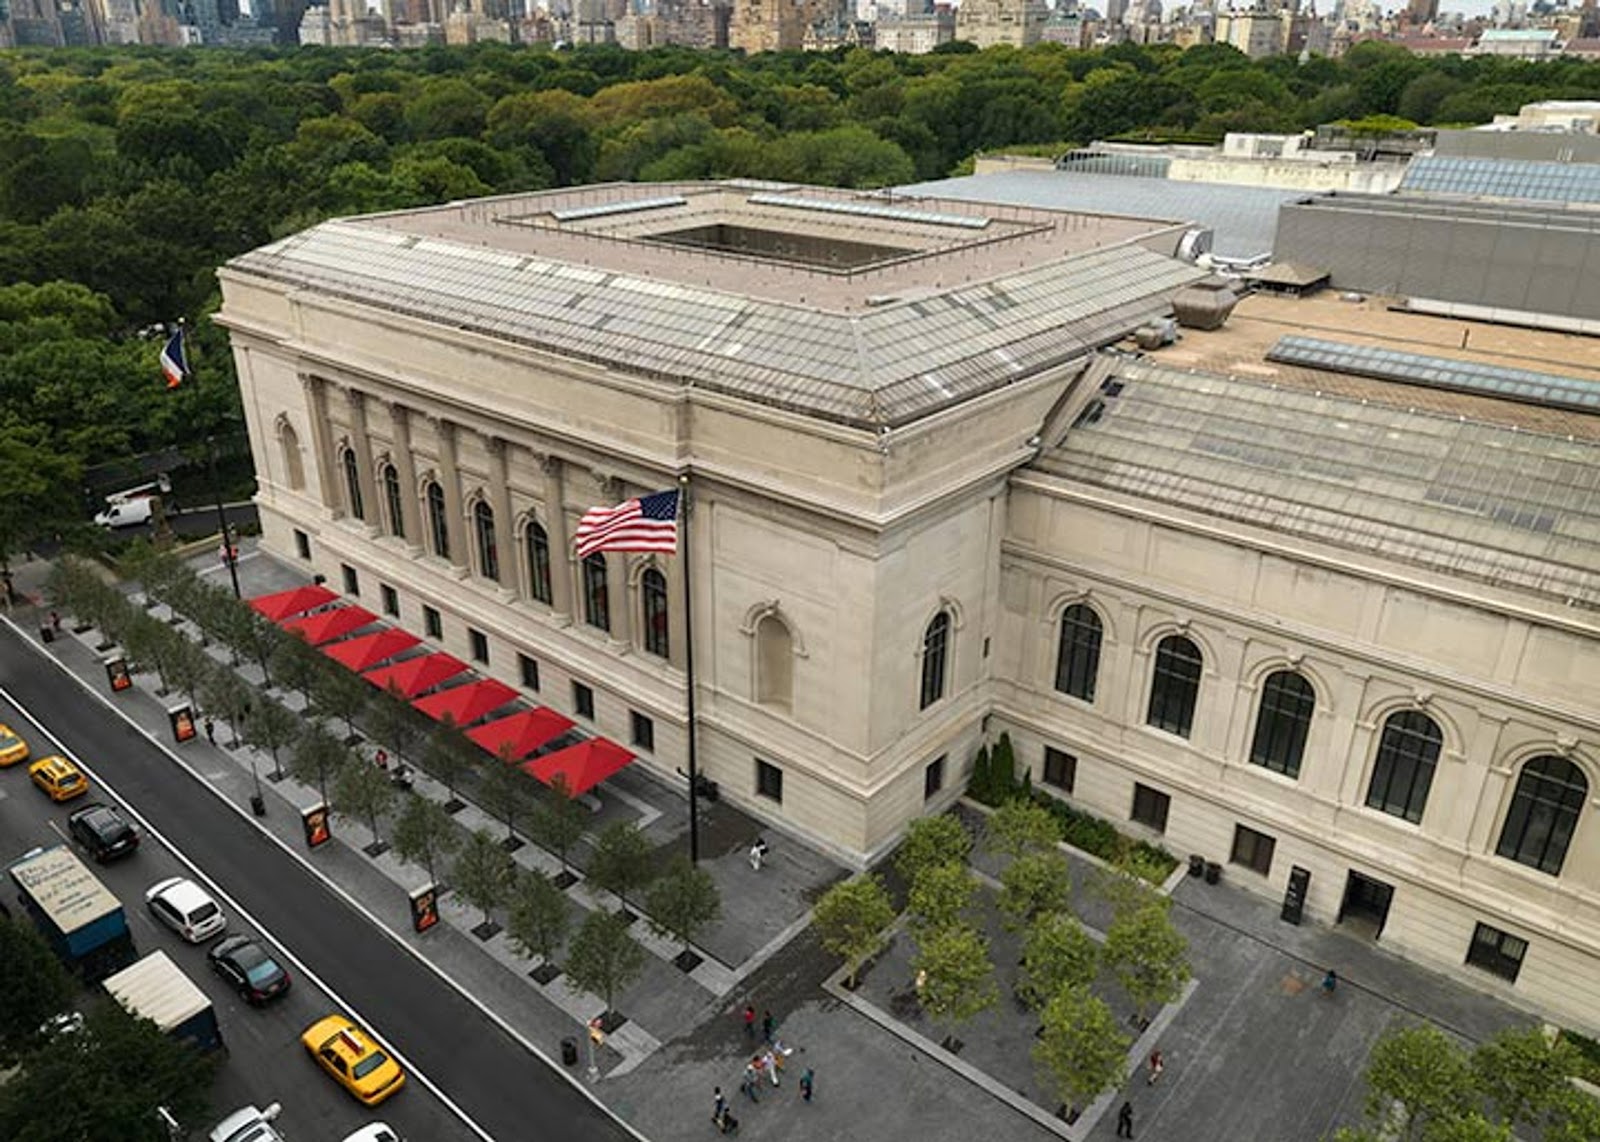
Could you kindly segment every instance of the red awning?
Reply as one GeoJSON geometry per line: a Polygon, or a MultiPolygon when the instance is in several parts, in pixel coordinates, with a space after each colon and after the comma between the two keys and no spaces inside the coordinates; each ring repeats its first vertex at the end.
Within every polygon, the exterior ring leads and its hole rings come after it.
{"type": "Polygon", "coordinates": [[[521,768],[549,785],[558,774],[564,778],[569,792],[575,796],[585,793],[630,763],[635,756],[618,744],[603,738],[593,738],[526,763],[521,768]]]}
{"type": "Polygon", "coordinates": [[[516,760],[527,756],[573,726],[571,720],[548,708],[541,707],[531,710],[523,710],[507,717],[495,720],[468,732],[468,737],[490,754],[500,756],[503,747],[509,747],[511,759],[516,760]]]}
{"type": "Polygon", "coordinates": [[[323,647],[323,653],[350,669],[360,673],[419,644],[420,640],[407,632],[394,629],[386,629],[375,633],[358,637],[323,647]]]}
{"type": "Polygon", "coordinates": [[[250,599],[251,607],[268,619],[275,622],[335,601],[339,598],[334,592],[320,585],[308,585],[250,599]]]}
{"type": "Polygon", "coordinates": [[[281,622],[283,628],[304,638],[314,646],[319,646],[377,621],[377,616],[361,607],[344,606],[281,622]]]}
{"type": "Polygon", "coordinates": [[[432,694],[413,702],[414,708],[438,721],[449,715],[458,726],[465,726],[506,705],[518,697],[517,691],[494,679],[484,679],[432,694]]]}
{"type": "Polygon", "coordinates": [[[364,678],[381,689],[387,689],[392,683],[406,698],[412,698],[434,688],[467,669],[466,664],[445,653],[433,653],[412,658],[399,663],[363,673],[364,678]]]}

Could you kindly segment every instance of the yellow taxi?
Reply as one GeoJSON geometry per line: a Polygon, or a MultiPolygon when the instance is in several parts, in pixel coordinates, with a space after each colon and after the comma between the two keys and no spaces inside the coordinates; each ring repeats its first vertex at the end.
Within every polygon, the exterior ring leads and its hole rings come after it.
{"type": "Polygon", "coordinates": [[[36,786],[54,801],[61,802],[88,793],[89,783],[81,771],[71,761],[59,756],[49,756],[30,764],[28,771],[31,779],[36,786]]]}
{"type": "Polygon", "coordinates": [[[28,759],[30,751],[26,742],[6,724],[0,722],[0,768],[16,764],[28,759]]]}
{"type": "Polygon", "coordinates": [[[377,1043],[370,1034],[358,1027],[347,1017],[335,1013],[318,1021],[301,1034],[302,1044],[315,1061],[364,1105],[373,1106],[399,1091],[404,1086],[405,1076],[401,1068],[377,1043]]]}

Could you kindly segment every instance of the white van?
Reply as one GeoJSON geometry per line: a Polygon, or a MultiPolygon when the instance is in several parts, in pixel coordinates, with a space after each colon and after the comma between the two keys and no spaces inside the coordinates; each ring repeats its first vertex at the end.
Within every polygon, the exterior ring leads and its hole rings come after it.
{"type": "Polygon", "coordinates": [[[106,509],[97,514],[94,518],[95,524],[109,528],[119,528],[148,523],[153,517],[155,497],[146,495],[111,501],[106,509]]]}

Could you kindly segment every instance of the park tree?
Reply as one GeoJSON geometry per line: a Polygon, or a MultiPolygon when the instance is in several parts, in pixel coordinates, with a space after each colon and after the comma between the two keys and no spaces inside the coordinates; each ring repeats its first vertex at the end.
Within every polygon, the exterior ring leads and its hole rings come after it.
{"type": "Polygon", "coordinates": [[[1060,830],[1048,809],[1029,800],[1013,799],[1007,801],[991,814],[988,821],[985,838],[987,847],[994,852],[1016,859],[1029,852],[1054,850],[1060,838],[1060,830]]]}
{"type": "Polygon", "coordinates": [[[1028,929],[1024,942],[1018,994],[1034,1011],[1042,1010],[1055,995],[1068,988],[1087,988],[1097,976],[1100,963],[1100,948],[1075,917],[1066,912],[1047,912],[1035,917],[1028,929]]]}
{"type": "Polygon", "coordinates": [[[388,847],[381,834],[381,825],[392,809],[397,793],[387,774],[375,765],[355,758],[341,767],[336,777],[333,793],[333,808],[342,815],[363,820],[371,830],[373,840],[366,850],[369,856],[377,856],[388,847]]]}
{"type": "Polygon", "coordinates": [[[589,881],[619,897],[624,914],[628,909],[628,893],[643,887],[652,877],[653,849],[634,822],[620,821],[605,827],[595,839],[588,871],[589,881]]]}
{"type": "Polygon", "coordinates": [[[1393,1026],[1374,1045],[1366,1068],[1368,1120],[1386,1125],[1398,1138],[1419,1142],[1437,1125],[1460,1120],[1473,1111],[1476,1098],[1471,1060],[1464,1049],[1454,1040],[1432,1025],[1393,1026]]]}
{"type": "Polygon", "coordinates": [[[262,696],[253,704],[244,724],[244,740],[251,745],[268,751],[274,764],[273,780],[282,779],[283,772],[279,761],[281,749],[295,744],[301,735],[303,724],[299,718],[277,702],[262,696]]]}
{"type": "Polygon", "coordinates": [[[68,1009],[76,993],[76,984],[33,926],[0,917],[0,964],[6,965],[0,972],[0,1068],[12,1064],[39,1041],[40,1029],[52,1017],[68,1009]]]}
{"type": "Polygon", "coordinates": [[[456,724],[452,717],[446,715],[428,736],[424,749],[423,766],[438,781],[445,786],[449,798],[445,805],[446,812],[458,812],[463,806],[457,795],[460,782],[473,769],[478,749],[456,724]]]}
{"type": "Polygon", "coordinates": [[[253,706],[254,692],[232,668],[218,668],[209,671],[201,687],[200,699],[207,712],[221,718],[232,732],[234,739],[230,746],[236,746],[243,735],[242,730],[246,713],[253,706]]]}
{"type": "Polygon", "coordinates": [[[716,921],[721,913],[720,895],[711,874],[680,855],[670,862],[665,872],[651,883],[646,894],[646,905],[651,918],[651,928],[659,935],[675,939],[683,945],[683,953],[688,956],[693,939],[708,926],[716,921]]]}
{"type": "Polygon", "coordinates": [[[602,1000],[607,1013],[614,1010],[616,995],[634,981],[644,968],[646,953],[629,933],[626,918],[604,910],[597,910],[588,914],[568,945],[565,969],[574,986],[602,1000]]]}
{"type": "Polygon", "coordinates": [[[994,968],[989,956],[987,940],[973,926],[958,922],[930,932],[920,939],[913,966],[917,973],[919,1003],[931,1019],[952,1037],[956,1027],[993,1005],[998,997],[994,968]]]}
{"type": "Polygon", "coordinates": [[[426,868],[430,882],[437,883],[437,863],[457,850],[460,843],[455,822],[437,801],[419,794],[405,799],[393,828],[393,846],[400,859],[413,863],[420,863],[426,868]]]}
{"type": "Polygon", "coordinates": [[[930,935],[961,923],[975,898],[979,884],[969,868],[962,864],[948,863],[923,868],[911,886],[908,897],[908,911],[912,930],[920,942],[930,935]]]}
{"type": "Polygon", "coordinates": [[[292,633],[276,642],[270,662],[272,673],[278,685],[299,693],[309,702],[322,671],[322,664],[319,653],[303,638],[292,633]]]}
{"type": "Polygon", "coordinates": [[[535,840],[561,860],[564,873],[570,873],[568,858],[571,849],[581,840],[587,827],[589,811],[573,797],[565,777],[558,773],[542,792],[531,817],[530,829],[535,840]]]}
{"type": "Polygon", "coordinates": [[[1507,1123],[1536,1128],[1544,1124],[1570,1088],[1569,1078],[1580,1071],[1581,1061],[1577,1051],[1566,1040],[1549,1038],[1537,1027],[1506,1029],[1476,1048],[1470,1058],[1475,1088],[1507,1123]]]}
{"type": "Polygon", "coordinates": [[[290,759],[289,771],[296,781],[317,787],[324,803],[328,802],[328,785],[352,759],[348,748],[324,726],[314,722],[307,725],[296,741],[290,759]]]}
{"type": "Polygon", "coordinates": [[[511,858],[487,830],[479,829],[471,834],[456,857],[452,867],[452,881],[455,889],[465,902],[483,911],[483,922],[472,931],[481,939],[488,939],[500,929],[492,917],[492,911],[507,902],[517,868],[511,858]]]}
{"type": "Polygon", "coordinates": [[[1008,927],[1015,931],[1027,927],[1038,915],[1055,912],[1065,912],[1071,905],[1071,887],[1070,867],[1065,856],[1055,850],[1027,852],[1011,862],[1001,873],[1002,888],[997,903],[1008,927]]]}
{"type": "Polygon", "coordinates": [[[345,743],[352,746],[359,738],[354,722],[366,709],[371,699],[371,685],[356,673],[330,661],[325,661],[315,675],[312,684],[312,695],[314,706],[322,715],[340,720],[344,723],[346,732],[345,743]]]}
{"type": "Polygon", "coordinates": [[[512,945],[522,956],[538,956],[545,963],[552,963],[556,949],[566,937],[571,923],[571,902],[548,878],[536,872],[523,871],[515,877],[510,895],[507,930],[512,945]]]}
{"type": "Polygon", "coordinates": [[[501,756],[489,762],[482,771],[478,791],[478,797],[482,808],[492,816],[505,824],[507,832],[503,843],[509,852],[521,845],[515,834],[517,823],[525,819],[532,811],[537,794],[535,780],[522,771],[511,756],[509,746],[503,748],[501,756]]]}
{"type": "Polygon", "coordinates": [[[1187,943],[1171,921],[1168,900],[1154,896],[1148,905],[1125,910],[1114,918],[1106,931],[1104,958],[1136,1006],[1140,1020],[1144,1019],[1152,1006],[1164,1005],[1177,999],[1190,975],[1187,959],[1187,943]]]}
{"type": "Polygon", "coordinates": [[[904,839],[895,855],[895,869],[908,884],[914,883],[923,869],[950,863],[965,865],[972,849],[972,837],[956,816],[949,814],[917,818],[909,826],[904,839]]]}
{"type": "Polygon", "coordinates": [[[1033,1058],[1062,1102],[1074,1112],[1080,1112],[1102,1093],[1123,1083],[1126,1075],[1126,1055],[1130,1045],[1107,1005],[1085,987],[1066,987],[1055,994],[1044,1007],[1041,1032],[1033,1048],[1033,1058]]]}
{"type": "Polygon", "coordinates": [[[367,724],[372,737],[392,752],[397,760],[404,764],[407,756],[421,738],[422,730],[416,713],[397,686],[392,683],[374,698],[368,711],[367,724]]]}
{"type": "Polygon", "coordinates": [[[837,883],[819,899],[813,911],[813,923],[825,949],[844,958],[847,968],[846,987],[854,988],[861,965],[884,946],[886,931],[895,918],[894,908],[881,881],[875,876],[868,875],[837,883]]]}

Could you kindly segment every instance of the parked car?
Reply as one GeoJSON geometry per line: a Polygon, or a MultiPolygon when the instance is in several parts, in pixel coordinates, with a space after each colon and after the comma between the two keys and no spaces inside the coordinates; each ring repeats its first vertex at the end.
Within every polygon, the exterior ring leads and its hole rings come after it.
{"type": "Polygon", "coordinates": [[[12,766],[28,759],[30,751],[24,739],[6,724],[0,722],[0,767],[12,766]]]}
{"type": "Polygon", "coordinates": [[[189,943],[202,943],[226,929],[226,919],[221,909],[208,893],[189,879],[175,877],[158,883],[146,892],[147,905],[155,917],[189,943]]]}
{"type": "Polygon", "coordinates": [[[136,851],[139,844],[139,836],[133,827],[116,808],[94,801],[73,812],[68,819],[68,828],[72,837],[100,863],[131,855],[136,851]]]}
{"type": "Polygon", "coordinates": [[[403,1070],[376,1042],[371,1035],[340,1014],[334,1014],[317,1021],[302,1034],[302,1044],[316,1063],[366,1106],[374,1105],[398,1092],[406,1082],[403,1070]]]}
{"type": "Polygon", "coordinates": [[[208,1136],[208,1142],[284,1142],[283,1137],[271,1124],[281,1112],[281,1104],[274,1103],[263,1109],[247,1106],[230,1114],[211,1130],[208,1136]]]}
{"type": "Polygon", "coordinates": [[[222,940],[208,951],[207,957],[214,971],[225,980],[248,1002],[259,1005],[290,990],[290,978],[286,970],[254,938],[236,934],[222,940]]]}
{"type": "Polygon", "coordinates": [[[28,771],[31,779],[35,785],[55,802],[61,802],[87,793],[90,785],[82,773],[71,761],[59,756],[48,756],[31,764],[28,771]]]}

